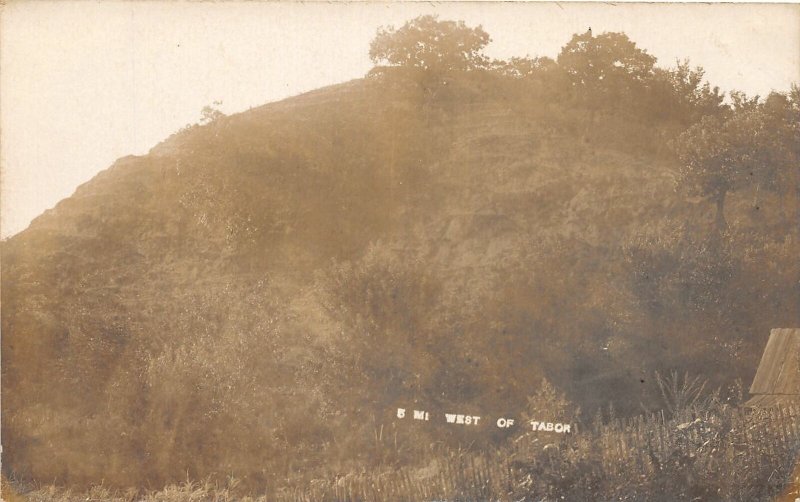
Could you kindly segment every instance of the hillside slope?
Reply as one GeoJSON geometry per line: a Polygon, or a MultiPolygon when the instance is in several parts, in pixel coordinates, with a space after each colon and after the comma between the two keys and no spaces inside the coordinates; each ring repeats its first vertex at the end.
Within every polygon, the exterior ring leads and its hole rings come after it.
{"type": "MultiPolygon", "coordinates": [[[[729,219],[735,231],[727,244],[708,238],[712,213],[704,202],[688,200],[673,187],[677,165],[649,117],[591,122],[565,98],[521,89],[513,79],[478,72],[452,74],[430,89],[400,78],[370,78],[326,88],[181,131],[144,156],[122,158],[2,245],[2,354],[4,471],[68,483],[154,484],[231,472],[256,483],[272,477],[381,462],[408,462],[426,440],[398,430],[400,446],[389,455],[372,440],[400,402],[459,407],[468,412],[521,412],[545,377],[588,413],[612,403],[622,414],[653,405],[658,398],[652,372],[676,368],[702,374],[716,386],[751,377],[767,328],[797,321],[797,271],[784,269],[795,245],[780,226],[774,201],[764,198],[757,213],[749,209],[749,194],[731,198],[729,219]]],[[[450,442],[473,440],[448,431],[450,442]]]]}

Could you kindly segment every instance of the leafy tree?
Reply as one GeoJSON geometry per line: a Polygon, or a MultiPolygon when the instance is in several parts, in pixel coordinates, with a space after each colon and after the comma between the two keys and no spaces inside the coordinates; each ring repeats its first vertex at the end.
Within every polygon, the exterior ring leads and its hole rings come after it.
{"type": "Polygon", "coordinates": [[[760,101],[760,96],[749,96],[744,92],[735,90],[730,92],[730,96],[732,104],[731,107],[734,111],[754,111],[759,107],[760,101]]]}
{"type": "Polygon", "coordinates": [[[727,107],[723,105],[724,95],[718,87],[712,87],[708,82],[704,82],[705,70],[699,66],[692,68],[688,60],[677,61],[676,67],[667,69],[653,68],[652,86],[658,100],[656,108],[649,110],[662,118],[672,117],[682,124],[687,127],[695,123],[704,116],[718,114],[727,107]]]}
{"type": "Polygon", "coordinates": [[[775,191],[782,197],[782,208],[783,216],[794,222],[794,230],[800,230],[800,94],[800,89],[795,83],[788,94],[774,92],[769,95],[763,105],[763,112],[766,116],[768,130],[773,132],[768,138],[767,150],[768,160],[774,164],[774,168],[767,172],[771,176],[766,180],[766,187],[775,191]]]}
{"type": "Polygon", "coordinates": [[[438,21],[437,16],[424,15],[405,23],[399,30],[391,26],[380,28],[371,44],[369,54],[372,61],[377,65],[411,67],[431,71],[468,70],[481,67],[487,62],[481,51],[490,41],[489,35],[479,26],[475,28],[467,27],[463,21],[438,21]]]}
{"type": "Polygon", "coordinates": [[[590,30],[583,34],[576,34],[562,49],[557,58],[557,62],[571,84],[577,103],[583,106],[588,112],[587,120],[584,120],[584,139],[588,137],[595,124],[598,110],[620,110],[628,113],[632,110],[631,103],[639,101],[645,89],[645,84],[652,75],[655,58],[639,48],[622,33],[604,33],[595,37],[590,30]]]}
{"type": "Polygon", "coordinates": [[[199,123],[203,125],[211,123],[225,116],[226,115],[217,108],[223,103],[220,101],[214,101],[212,105],[206,105],[201,111],[201,118],[199,123]]]}
{"type": "Polygon", "coordinates": [[[580,35],[576,34],[562,49],[557,58],[558,64],[569,74],[574,85],[583,88],[596,98],[603,94],[609,94],[615,90],[624,90],[636,82],[642,83],[651,76],[656,59],[644,50],[640,49],[624,33],[603,33],[595,38],[590,31],[580,35]]]}
{"type": "Polygon", "coordinates": [[[724,212],[724,205],[727,194],[735,187],[739,173],[730,153],[732,146],[730,135],[730,130],[722,120],[709,116],[704,118],[679,137],[677,144],[677,152],[683,164],[679,174],[678,183],[686,188],[689,193],[700,195],[712,201],[716,207],[716,229],[721,232],[727,228],[724,212]]]}
{"type": "Polygon", "coordinates": [[[676,143],[676,150],[683,163],[678,181],[690,192],[705,197],[716,205],[715,227],[720,233],[728,228],[724,212],[725,199],[728,193],[750,185],[780,193],[796,189],[798,150],[796,145],[800,138],[797,125],[798,112],[796,103],[786,95],[774,93],[763,103],[739,93],[732,93],[733,109],[723,117],[707,116],[683,133],[676,143]]]}

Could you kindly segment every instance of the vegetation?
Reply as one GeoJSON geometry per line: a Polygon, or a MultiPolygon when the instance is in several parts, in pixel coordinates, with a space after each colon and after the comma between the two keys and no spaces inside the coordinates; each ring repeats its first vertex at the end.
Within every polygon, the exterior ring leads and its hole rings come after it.
{"type": "Polygon", "coordinates": [[[724,203],[728,193],[748,186],[757,191],[761,189],[773,192],[791,190],[792,180],[785,178],[792,175],[798,162],[797,144],[800,139],[797,123],[800,118],[800,103],[791,97],[773,92],[764,103],[757,100],[750,101],[739,95],[734,96],[734,107],[721,117],[707,116],[683,133],[678,140],[677,149],[684,166],[681,172],[681,181],[697,194],[707,198],[716,206],[716,229],[721,232],[728,229],[724,211],[724,203]]]}
{"type": "Polygon", "coordinates": [[[294,489],[340,499],[350,479],[361,489],[397,471],[412,481],[393,480],[395,493],[426,488],[435,496],[469,498],[462,490],[493,490],[499,499],[648,500],[663,492],[677,500],[759,500],[781,491],[797,451],[796,422],[771,417],[769,431],[737,450],[752,418],[728,406],[735,392],[707,393],[752,376],[770,327],[800,325],[797,89],[759,99],[732,93],[729,105],[688,61],[665,69],[623,34],[575,35],[556,60],[540,57],[488,62],[481,52],[490,39],[481,29],[427,17],[379,31],[370,53],[374,61],[397,68],[228,117],[207,109],[202,124],[181,131],[144,156],[123,158],[2,245],[3,470],[20,486],[41,481],[69,487],[73,493],[40,487],[31,497],[66,499],[100,484],[103,495],[158,500],[220,498],[294,489]],[[545,451],[533,436],[474,433],[446,427],[403,428],[392,417],[397,406],[413,405],[524,416],[546,408],[584,425],[580,433],[545,451]],[[490,472],[492,482],[453,471],[451,458],[476,459],[463,473],[490,472]],[[616,418],[592,419],[612,404],[616,418]],[[497,474],[516,460],[513,476],[497,474]]]}
{"type": "Polygon", "coordinates": [[[557,60],[559,68],[564,71],[581,100],[581,106],[589,110],[589,125],[593,126],[598,109],[626,106],[623,104],[642,96],[644,84],[652,77],[656,58],[639,49],[624,33],[604,33],[595,37],[590,31],[582,35],[575,35],[562,49],[557,60]]]}
{"type": "Polygon", "coordinates": [[[151,502],[261,500],[291,501],[322,500],[342,501],[449,500],[548,501],[565,500],[626,501],[661,501],[692,500],[738,502],[793,500],[800,495],[800,469],[792,470],[800,456],[800,408],[789,407],[749,414],[712,399],[701,406],[691,405],[672,414],[645,415],[588,424],[578,434],[566,437],[523,435],[492,451],[431,450],[426,457],[426,465],[397,471],[376,470],[314,480],[306,485],[278,488],[269,487],[256,497],[243,490],[237,480],[229,478],[223,482],[185,482],[168,486],[159,491],[115,490],[99,485],[84,493],[52,487],[26,487],[26,495],[35,502],[75,502],[89,500],[151,502]]]}
{"type": "Polygon", "coordinates": [[[480,53],[491,40],[489,36],[481,27],[468,28],[463,21],[438,21],[437,16],[425,15],[408,22],[398,29],[391,27],[379,29],[377,35],[371,44],[369,54],[372,61],[376,64],[386,63],[390,65],[419,68],[426,71],[439,72],[457,70],[463,71],[477,69],[486,64],[486,58],[480,53]]]}

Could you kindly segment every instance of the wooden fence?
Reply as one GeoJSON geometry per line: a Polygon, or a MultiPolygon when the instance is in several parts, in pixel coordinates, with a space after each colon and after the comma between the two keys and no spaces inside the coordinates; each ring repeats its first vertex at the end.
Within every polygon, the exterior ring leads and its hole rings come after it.
{"type": "MultiPolygon", "coordinates": [[[[709,468],[704,464],[726,465],[730,468],[773,469],[790,459],[796,460],[800,445],[800,406],[786,406],[763,410],[751,410],[734,408],[712,411],[687,410],[667,420],[662,413],[578,427],[575,433],[565,436],[539,436],[531,432],[492,452],[441,454],[425,468],[406,468],[378,473],[345,476],[337,479],[269,494],[267,499],[282,502],[334,501],[338,502],[444,501],[517,500],[529,493],[546,494],[535,500],[547,500],[561,478],[575,484],[601,480],[610,483],[652,478],[667,469],[691,464],[696,469],[709,468]]],[[[785,469],[791,470],[793,465],[784,465],[785,469]]]]}

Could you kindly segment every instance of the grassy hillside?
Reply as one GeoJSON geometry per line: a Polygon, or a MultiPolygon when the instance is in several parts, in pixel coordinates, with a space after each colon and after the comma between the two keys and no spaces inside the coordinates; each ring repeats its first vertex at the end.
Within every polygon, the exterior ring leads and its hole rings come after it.
{"type": "MultiPolygon", "coordinates": [[[[782,217],[779,198],[748,186],[728,196],[726,235],[714,234],[712,205],[675,188],[680,163],[668,144],[694,120],[669,114],[673,104],[652,90],[630,107],[587,112],[578,96],[551,77],[516,78],[491,71],[446,72],[432,82],[393,71],[323,89],[180,131],[144,156],[122,158],[2,245],[3,470],[18,477],[78,485],[97,483],[158,487],[174,481],[232,474],[250,484],[359,469],[367,465],[412,465],[416,454],[435,440],[458,446],[476,438],[444,429],[423,433],[394,429],[394,449],[377,448],[374,439],[400,403],[521,414],[546,377],[588,416],[612,403],[618,414],[629,415],[661,406],[653,372],[674,369],[702,375],[713,389],[751,378],[770,327],[797,325],[800,300],[797,231],[782,217]]],[[[484,433],[477,441],[500,444],[504,436],[484,433]]]]}

